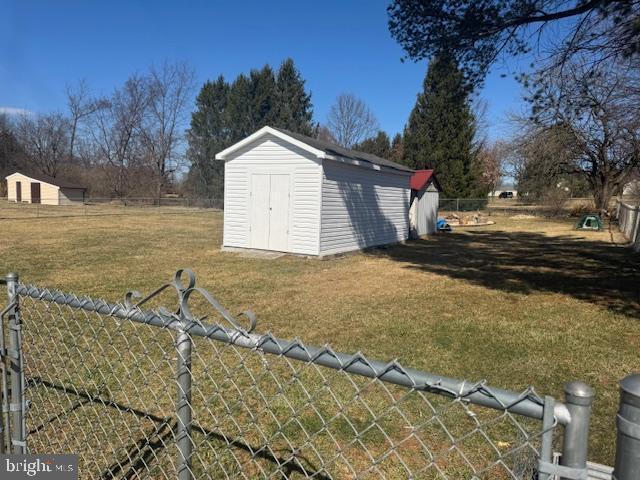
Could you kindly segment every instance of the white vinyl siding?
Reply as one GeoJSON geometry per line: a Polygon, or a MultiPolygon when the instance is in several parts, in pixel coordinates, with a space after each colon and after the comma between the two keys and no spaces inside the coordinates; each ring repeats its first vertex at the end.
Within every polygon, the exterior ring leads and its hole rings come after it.
{"type": "Polygon", "coordinates": [[[436,233],[436,226],[439,203],[439,193],[432,182],[427,188],[420,191],[414,199],[411,206],[411,214],[412,226],[417,236],[431,235],[436,233]]]}
{"type": "Polygon", "coordinates": [[[320,254],[324,255],[340,253],[372,246],[387,244],[407,240],[409,232],[409,222],[408,213],[410,196],[409,181],[410,176],[402,172],[382,171],[359,167],[325,159],[323,164],[322,207],[320,245],[320,254]]]}
{"type": "Polygon", "coordinates": [[[250,237],[251,174],[290,175],[290,202],[288,212],[288,243],[287,252],[312,255],[318,255],[321,170],[320,162],[311,154],[280,139],[271,135],[266,135],[247,145],[225,161],[225,192],[223,245],[227,247],[251,248],[250,237]]]}

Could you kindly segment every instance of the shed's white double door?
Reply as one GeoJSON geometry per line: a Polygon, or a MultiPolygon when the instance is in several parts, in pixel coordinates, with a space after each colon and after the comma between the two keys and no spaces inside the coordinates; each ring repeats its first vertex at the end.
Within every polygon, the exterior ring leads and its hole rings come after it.
{"type": "Polygon", "coordinates": [[[250,240],[251,248],[284,251],[288,250],[290,182],[288,174],[251,174],[250,197],[250,240]]]}

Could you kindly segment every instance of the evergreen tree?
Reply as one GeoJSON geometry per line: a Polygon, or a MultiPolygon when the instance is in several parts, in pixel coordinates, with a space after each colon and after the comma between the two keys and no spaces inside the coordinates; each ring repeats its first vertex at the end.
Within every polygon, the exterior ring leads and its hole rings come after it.
{"type": "Polygon", "coordinates": [[[255,124],[253,106],[252,83],[246,75],[240,74],[229,87],[228,94],[228,105],[224,119],[224,125],[229,131],[229,141],[233,142],[243,138],[253,133],[255,124]]]}
{"type": "Polygon", "coordinates": [[[403,163],[403,139],[402,134],[398,133],[394,136],[391,145],[390,159],[395,162],[399,163],[403,163]]]}
{"type": "Polygon", "coordinates": [[[472,197],[486,195],[481,180],[481,167],[474,144],[476,128],[475,119],[470,106],[470,88],[454,59],[447,55],[439,55],[431,61],[424,81],[423,92],[419,94],[405,130],[403,145],[403,162],[409,166],[417,169],[432,168],[437,172],[446,197],[472,197]]]}
{"type": "Polygon", "coordinates": [[[281,65],[278,72],[277,81],[277,107],[275,115],[276,119],[275,122],[276,126],[295,132],[309,136],[313,135],[314,129],[312,121],[312,115],[311,94],[306,92],[304,86],[305,82],[296,68],[292,59],[288,58],[281,65]]]}
{"type": "Polygon", "coordinates": [[[313,133],[311,96],[304,89],[304,82],[295,68],[292,59],[287,59],[281,66],[276,77],[271,67],[266,65],[261,69],[251,70],[248,76],[241,74],[229,85],[221,75],[215,82],[205,82],[196,100],[196,111],[192,113],[191,127],[188,133],[189,148],[187,153],[192,166],[187,179],[187,184],[194,194],[201,196],[222,198],[224,185],[224,163],[214,160],[216,154],[236,142],[246,137],[265,125],[284,128],[295,132],[309,135],[313,133]]]}
{"type": "MultiPolygon", "coordinates": [[[[266,125],[274,126],[276,119],[276,106],[277,102],[276,81],[273,71],[269,65],[265,65],[261,70],[251,70],[249,78],[249,87],[250,95],[249,100],[250,120],[250,126],[248,134],[252,133],[266,125]]],[[[241,136],[236,141],[242,138],[241,136]]]]}
{"type": "Polygon", "coordinates": [[[359,144],[355,145],[353,149],[357,150],[375,155],[389,160],[391,156],[391,142],[386,132],[380,130],[375,137],[368,138],[359,144]]]}
{"type": "Polygon", "coordinates": [[[215,82],[207,81],[203,86],[196,99],[196,110],[192,113],[191,124],[187,134],[189,147],[187,153],[191,166],[188,176],[188,184],[195,195],[213,198],[221,198],[223,190],[223,176],[224,164],[215,160],[215,154],[229,145],[230,130],[227,126],[227,117],[226,113],[229,94],[229,86],[221,75],[215,82]]]}

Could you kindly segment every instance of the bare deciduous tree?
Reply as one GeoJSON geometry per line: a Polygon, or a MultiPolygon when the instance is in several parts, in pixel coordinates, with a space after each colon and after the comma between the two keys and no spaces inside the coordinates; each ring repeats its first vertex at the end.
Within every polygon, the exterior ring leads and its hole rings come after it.
{"type": "Polygon", "coordinates": [[[640,69],[628,63],[610,62],[600,62],[595,69],[588,58],[584,62],[574,61],[541,78],[538,83],[541,87],[531,96],[534,104],[533,127],[540,131],[560,127],[570,135],[573,148],[577,151],[576,160],[570,154],[562,164],[566,172],[582,175],[589,184],[593,193],[596,209],[607,210],[611,197],[619,192],[622,181],[640,161],[640,69]]]}
{"type": "Polygon", "coordinates": [[[146,159],[154,173],[156,186],[155,190],[156,198],[160,197],[169,175],[175,172],[183,155],[181,150],[184,140],[183,127],[186,123],[187,110],[194,88],[194,72],[185,64],[170,64],[165,62],[160,67],[151,69],[148,81],[149,98],[147,112],[140,128],[141,140],[146,159]]]}
{"type": "Polygon", "coordinates": [[[324,125],[318,124],[314,131],[314,138],[330,143],[337,143],[336,139],[328,128],[324,125]]]}
{"type": "Polygon", "coordinates": [[[100,156],[109,167],[109,175],[113,193],[120,197],[126,196],[128,192],[127,168],[141,163],[139,138],[138,138],[150,100],[148,80],[140,75],[133,75],[127,80],[122,88],[115,91],[112,96],[107,107],[99,110],[94,116],[91,129],[94,142],[100,156]]]}
{"type": "Polygon", "coordinates": [[[81,80],[74,86],[67,86],[66,91],[67,101],[67,105],[70,115],[70,129],[69,160],[72,161],[74,157],[74,148],[76,143],[78,131],[80,123],[101,109],[107,108],[110,105],[106,99],[92,97],[86,80],[81,80]]]}
{"type": "Polygon", "coordinates": [[[489,188],[492,193],[496,191],[504,174],[505,168],[506,158],[508,154],[508,146],[503,142],[497,141],[490,144],[484,143],[478,152],[479,158],[482,164],[482,181],[489,188]]]}
{"type": "Polygon", "coordinates": [[[518,135],[510,142],[506,162],[508,172],[517,182],[519,196],[526,196],[532,199],[545,201],[550,198],[561,199],[554,193],[560,186],[569,188],[571,192],[580,192],[584,191],[583,179],[570,173],[568,166],[575,165],[580,156],[580,151],[576,146],[571,131],[563,125],[555,125],[544,128],[531,123],[531,119],[514,117],[513,121],[519,126],[518,135]]]}
{"type": "MultiPolygon", "coordinates": [[[[4,178],[5,176],[15,172],[15,170],[24,156],[21,146],[16,136],[14,123],[8,115],[0,112],[0,178],[4,178]]],[[[0,182],[0,196],[6,196],[6,182],[0,182]]]]}
{"type": "Polygon", "coordinates": [[[82,81],[66,89],[68,114],[24,115],[18,119],[14,129],[24,169],[56,177],[64,168],[64,174],[79,180],[88,185],[92,194],[126,197],[131,195],[160,197],[169,177],[178,167],[183,155],[183,137],[193,85],[193,72],[184,64],[163,64],[157,68],[150,68],[146,73],[131,75],[121,88],[116,88],[108,98],[93,97],[86,82],[82,81]]]}
{"type": "Polygon", "coordinates": [[[52,113],[38,116],[22,115],[16,122],[16,136],[25,154],[26,168],[36,173],[40,173],[56,178],[67,158],[70,138],[69,134],[70,130],[68,119],[59,113],[52,113]]]}
{"type": "Polygon", "coordinates": [[[350,148],[367,138],[372,136],[377,132],[379,128],[377,120],[366,104],[361,100],[352,94],[342,94],[337,97],[336,101],[330,110],[328,117],[327,127],[338,144],[346,148],[350,148]]]}

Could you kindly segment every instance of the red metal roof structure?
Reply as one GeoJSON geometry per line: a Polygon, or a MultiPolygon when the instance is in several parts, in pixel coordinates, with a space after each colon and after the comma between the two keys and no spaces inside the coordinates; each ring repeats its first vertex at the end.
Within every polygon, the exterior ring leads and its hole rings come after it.
{"type": "Polygon", "coordinates": [[[442,191],[442,189],[433,170],[431,169],[427,169],[423,170],[416,170],[412,176],[410,180],[410,186],[412,190],[417,190],[419,191],[425,188],[432,182],[434,183],[438,191],[442,191]]]}

